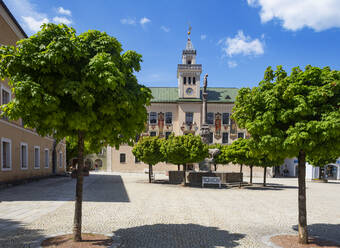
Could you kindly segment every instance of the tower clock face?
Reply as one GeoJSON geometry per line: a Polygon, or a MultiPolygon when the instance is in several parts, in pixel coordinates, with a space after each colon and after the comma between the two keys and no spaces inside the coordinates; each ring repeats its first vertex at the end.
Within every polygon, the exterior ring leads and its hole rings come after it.
{"type": "Polygon", "coordinates": [[[186,91],[187,95],[192,95],[194,91],[193,90],[192,88],[187,88],[186,91]]]}

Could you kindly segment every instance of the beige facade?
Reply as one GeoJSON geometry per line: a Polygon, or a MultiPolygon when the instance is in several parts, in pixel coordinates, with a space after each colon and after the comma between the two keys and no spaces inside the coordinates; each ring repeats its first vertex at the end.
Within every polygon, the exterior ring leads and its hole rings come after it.
{"type": "MultiPolygon", "coordinates": [[[[56,146],[56,162],[54,167],[52,161],[53,147],[54,139],[47,137],[42,137],[32,130],[24,128],[20,120],[16,121],[8,121],[5,117],[0,120],[0,183],[9,182],[36,177],[41,177],[65,172],[66,158],[66,145],[63,141],[56,146]]],[[[2,1],[0,1],[0,45],[15,45],[17,41],[26,37],[26,35],[2,1]]],[[[5,104],[14,97],[6,80],[0,82],[0,105],[5,104]]]]}

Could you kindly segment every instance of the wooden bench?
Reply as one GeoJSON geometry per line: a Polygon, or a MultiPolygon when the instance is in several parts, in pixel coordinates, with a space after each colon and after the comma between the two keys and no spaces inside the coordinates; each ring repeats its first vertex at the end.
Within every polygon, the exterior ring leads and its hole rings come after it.
{"type": "Polygon", "coordinates": [[[219,177],[204,177],[203,175],[202,180],[202,188],[203,188],[205,184],[218,184],[220,189],[221,187],[221,181],[219,177]]]}

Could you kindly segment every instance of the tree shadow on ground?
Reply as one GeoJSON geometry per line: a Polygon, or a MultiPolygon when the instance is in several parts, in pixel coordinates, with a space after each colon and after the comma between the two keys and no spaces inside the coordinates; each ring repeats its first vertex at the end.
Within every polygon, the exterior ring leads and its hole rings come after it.
{"type": "Polygon", "coordinates": [[[18,247],[38,247],[39,243],[46,237],[42,234],[42,230],[34,229],[28,229],[20,222],[7,219],[0,219],[0,247],[9,247],[13,248],[18,247]]]}
{"type": "Polygon", "coordinates": [[[245,234],[233,233],[219,229],[216,227],[209,227],[193,224],[156,224],[154,225],[147,225],[117,230],[113,233],[120,237],[124,248],[168,248],[199,248],[232,247],[236,247],[239,245],[238,241],[244,238],[245,234]]]}
{"type": "Polygon", "coordinates": [[[265,190],[272,191],[277,191],[287,189],[298,189],[298,187],[296,186],[291,186],[280,184],[267,183],[266,186],[263,186],[263,184],[253,183],[253,185],[251,186],[245,186],[244,189],[251,190],[258,190],[267,191],[265,190]]]}
{"type": "MultiPolygon", "coordinates": [[[[1,201],[73,201],[75,198],[75,189],[76,179],[72,179],[69,177],[65,177],[61,178],[54,178],[42,179],[38,181],[5,189],[0,191],[0,197],[1,201]]],[[[94,202],[130,202],[122,177],[118,175],[110,175],[92,174],[88,177],[84,177],[83,201],[94,202]]]]}
{"type": "MultiPolygon", "coordinates": [[[[315,223],[317,224],[312,224],[308,225],[308,234],[316,238],[332,241],[338,243],[338,244],[340,248],[340,224],[333,224],[319,223],[315,223]]],[[[299,226],[295,225],[291,228],[293,228],[293,230],[298,231],[298,227],[299,226]]]]}

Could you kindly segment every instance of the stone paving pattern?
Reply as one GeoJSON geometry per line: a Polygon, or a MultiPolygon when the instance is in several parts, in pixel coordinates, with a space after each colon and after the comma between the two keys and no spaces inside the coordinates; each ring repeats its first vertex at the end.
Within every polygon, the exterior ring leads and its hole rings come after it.
{"type": "MultiPolygon", "coordinates": [[[[297,179],[267,179],[270,186],[264,189],[260,185],[244,189],[193,188],[159,183],[151,184],[147,183],[147,175],[141,174],[95,173],[85,178],[83,213],[83,232],[115,233],[121,237],[122,244],[126,248],[176,248],[267,247],[263,242],[263,237],[280,233],[296,233],[297,215],[297,179]]],[[[72,230],[74,207],[72,200],[74,196],[75,181],[70,178],[51,178],[28,184],[0,190],[0,247],[31,247],[32,242],[57,233],[68,232],[72,230]]],[[[307,182],[307,196],[308,218],[311,234],[334,240],[340,241],[340,182],[334,181],[328,184],[307,182]]],[[[161,175],[156,175],[156,179],[166,179],[161,175]]],[[[260,183],[263,179],[255,178],[255,182],[260,183]]]]}

